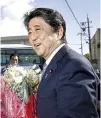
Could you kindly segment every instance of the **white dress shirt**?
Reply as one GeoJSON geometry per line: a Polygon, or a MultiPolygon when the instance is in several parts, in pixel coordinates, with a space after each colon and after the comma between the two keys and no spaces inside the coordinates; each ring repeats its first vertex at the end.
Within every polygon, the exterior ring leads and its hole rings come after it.
{"type": "Polygon", "coordinates": [[[50,62],[55,55],[65,44],[64,42],[63,44],[62,44],[57,48],[56,48],[50,56],[46,61],[47,62],[45,62],[47,66],[48,66],[50,62]]]}

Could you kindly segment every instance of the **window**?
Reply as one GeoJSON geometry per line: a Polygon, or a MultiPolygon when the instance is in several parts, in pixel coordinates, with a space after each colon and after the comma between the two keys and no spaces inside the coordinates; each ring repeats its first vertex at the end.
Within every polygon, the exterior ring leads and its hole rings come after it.
{"type": "Polygon", "coordinates": [[[43,65],[44,61],[45,60],[37,55],[36,54],[33,50],[34,49],[30,49],[24,48],[26,49],[2,49],[1,52],[1,65],[3,66],[7,64],[9,64],[9,58],[10,54],[14,53],[18,54],[19,58],[19,65],[25,65],[36,64],[43,65]]]}

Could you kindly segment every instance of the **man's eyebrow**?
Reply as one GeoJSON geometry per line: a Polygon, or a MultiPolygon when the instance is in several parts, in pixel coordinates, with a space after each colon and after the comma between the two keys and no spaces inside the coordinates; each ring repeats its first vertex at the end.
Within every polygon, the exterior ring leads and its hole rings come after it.
{"type": "MultiPolygon", "coordinates": [[[[40,28],[40,25],[36,25],[32,27],[39,28],[40,28]]],[[[30,28],[28,28],[28,31],[32,29],[30,28]]]]}

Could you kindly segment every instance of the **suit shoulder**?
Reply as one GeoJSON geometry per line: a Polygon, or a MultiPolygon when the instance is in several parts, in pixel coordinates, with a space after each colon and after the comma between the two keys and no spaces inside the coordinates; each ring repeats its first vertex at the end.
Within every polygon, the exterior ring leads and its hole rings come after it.
{"type": "Polygon", "coordinates": [[[63,62],[61,62],[64,66],[64,68],[66,68],[71,72],[77,70],[82,70],[82,69],[86,70],[90,69],[88,70],[92,70],[93,68],[90,62],[82,55],[81,55],[75,51],[71,49],[69,52],[68,51],[62,60],[61,61],[63,62]]]}

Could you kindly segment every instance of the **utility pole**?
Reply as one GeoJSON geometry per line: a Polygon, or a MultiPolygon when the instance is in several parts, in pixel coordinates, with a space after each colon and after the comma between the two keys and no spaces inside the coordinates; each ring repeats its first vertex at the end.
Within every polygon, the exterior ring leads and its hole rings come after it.
{"type": "Polygon", "coordinates": [[[88,33],[89,45],[89,51],[90,57],[90,61],[92,61],[92,56],[91,43],[91,39],[90,32],[90,28],[89,24],[90,22],[88,17],[88,13],[87,15],[87,19],[88,29],[88,33]]]}
{"type": "Polygon", "coordinates": [[[83,35],[87,36],[88,39],[88,44],[89,44],[89,55],[91,56],[89,57],[91,62],[92,61],[92,50],[91,50],[91,36],[90,36],[90,24],[92,21],[89,21],[88,15],[87,15],[87,22],[81,22],[81,28],[83,33],[83,35]],[[86,29],[88,29],[88,33],[86,34],[86,29]],[[88,25],[86,26],[86,24],[88,25]],[[88,35],[87,35],[88,34],[88,35]]]}
{"type": "Polygon", "coordinates": [[[81,31],[81,35],[80,33],[81,39],[81,53],[83,56],[83,49],[82,38],[82,29],[81,31]]]}

